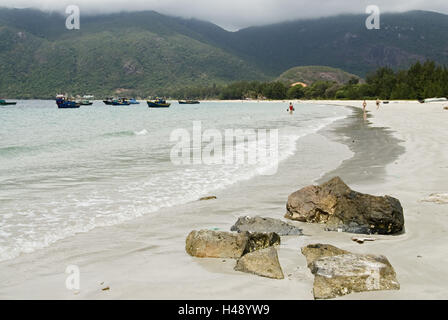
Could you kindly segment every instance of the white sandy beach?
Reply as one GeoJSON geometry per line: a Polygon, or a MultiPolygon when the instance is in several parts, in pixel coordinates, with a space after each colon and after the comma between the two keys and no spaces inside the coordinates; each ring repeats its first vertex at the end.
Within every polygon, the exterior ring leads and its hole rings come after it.
{"type": "MultiPolygon", "coordinates": [[[[158,226],[151,225],[152,217],[144,217],[115,226],[99,228],[87,233],[68,238],[46,248],[0,264],[0,299],[238,299],[312,299],[313,276],[306,266],[305,257],[299,252],[302,246],[313,243],[328,243],[353,252],[386,255],[394,268],[402,288],[398,291],[385,291],[350,294],[339,299],[446,299],[448,295],[448,203],[439,203],[422,201],[431,195],[448,193],[448,147],[447,132],[448,111],[443,110],[443,103],[423,104],[416,102],[392,102],[376,110],[374,102],[368,101],[371,126],[390,128],[406,150],[396,160],[385,167],[383,179],[363,180],[349,185],[356,191],[378,195],[386,194],[398,198],[404,209],[406,233],[398,236],[375,236],[377,241],[358,244],[351,240],[353,234],[322,231],[324,226],[298,223],[293,223],[304,229],[304,237],[283,237],[278,256],[286,278],[282,280],[272,280],[234,271],[234,260],[192,258],[185,253],[185,238],[190,230],[215,227],[227,231],[240,215],[256,215],[283,218],[288,195],[314,180],[316,172],[333,170],[344,160],[348,161],[354,154],[346,145],[332,141],[320,134],[313,134],[302,141],[300,148],[313,148],[316,138],[324,144],[329,153],[336,154],[335,158],[323,159],[313,168],[303,168],[299,162],[290,164],[297,170],[309,172],[309,181],[295,181],[293,172],[280,171],[275,177],[256,177],[259,186],[265,184],[266,200],[255,202],[251,199],[261,190],[251,188],[251,182],[240,183],[236,189],[218,192],[216,201],[194,202],[178,207],[163,209],[157,213],[158,226]],[[81,289],[76,292],[65,289],[65,267],[72,264],[79,266],[81,273],[81,289]],[[174,211],[178,214],[174,217],[169,213],[174,211]],[[100,290],[109,287],[107,291],[100,290]]],[[[303,101],[309,103],[361,107],[362,101],[303,101]]],[[[353,167],[353,172],[361,172],[369,168],[353,167]]]]}

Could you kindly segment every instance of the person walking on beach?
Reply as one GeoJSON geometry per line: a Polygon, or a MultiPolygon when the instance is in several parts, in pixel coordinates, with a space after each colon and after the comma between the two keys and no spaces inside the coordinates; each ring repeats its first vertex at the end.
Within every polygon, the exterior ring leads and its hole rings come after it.
{"type": "Polygon", "coordinates": [[[380,107],[381,102],[378,98],[376,101],[377,109],[377,111],[380,107]]]}
{"type": "Polygon", "coordinates": [[[291,115],[292,115],[294,110],[295,110],[293,106],[292,102],[290,102],[288,110],[290,114],[291,115]]]}

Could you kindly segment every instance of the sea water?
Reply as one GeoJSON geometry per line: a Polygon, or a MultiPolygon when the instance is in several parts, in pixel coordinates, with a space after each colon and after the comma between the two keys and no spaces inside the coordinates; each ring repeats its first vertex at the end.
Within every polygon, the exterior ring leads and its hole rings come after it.
{"type": "Polygon", "coordinates": [[[91,106],[83,106],[78,109],[58,109],[54,101],[19,101],[16,106],[0,107],[0,262],[46,247],[59,240],[103,226],[116,225],[142,216],[154,214],[162,208],[173,207],[188,203],[219,189],[225,189],[240,181],[253,179],[262,172],[257,164],[243,163],[204,165],[174,165],[169,155],[175,144],[169,137],[175,129],[192,130],[194,122],[200,121],[202,130],[213,129],[223,132],[227,129],[256,129],[278,130],[278,155],[281,162],[297,153],[297,145],[301,139],[350,114],[350,110],[331,106],[295,104],[295,114],[291,115],[287,112],[288,103],[258,102],[204,102],[199,105],[179,105],[175,101],[169,109],[150,109],[144,104],[128,106],[107,106],[99,100],[91,106]]]}

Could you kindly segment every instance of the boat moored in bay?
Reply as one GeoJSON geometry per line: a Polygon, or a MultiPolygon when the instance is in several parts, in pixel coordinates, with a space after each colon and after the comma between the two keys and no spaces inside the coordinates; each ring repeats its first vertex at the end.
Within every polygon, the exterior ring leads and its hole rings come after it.
{"type": "Polygon", "coordinates": [[[116,106],[125,105],[130,105],[131,103],[125,98],[119,98],[117,99],[113,99],[112,101],[112,105],[116,106]]]}
{"type": "Polygon", "coordinates": [[[179,100],[178,103],[181,104],[200,104],[200,102],[196,100],[179,100]]]}
{"type": "Polygon", "coordinates": [[[95,98],[94,97],[93,95],[84,95],[80,101],[78,102],[82,105],[93,105],[93,101],[91,101],[95,98]]]}
{"type": "Polygon", "coordinates": [[[77,102],[72,99],[67,97],[64,95],[57,95],[56,98],[56,103],[58,106],[58,108],[79,108],[81,104],[77,102]]]}
{"type": "Polygon", "coordinates": [[[148,107],[151,108],[166,108],[170,107],[171,104],[166,102],[166,100],[162,98],[157,98],[154,100],[147,100],[148,107]]]}
{"type": "Polygon", "coordinates": [[[106,97],[103,101],[106,105],[112,105],[114,98],[110,97],[106,97]]]}
{"type": "Polygon", "coordinates": [[[0,105],[4,106],[5,105],[16,105],[17,102],[9,102],[5,100],[1,99],[0,100],[0,105]]]}

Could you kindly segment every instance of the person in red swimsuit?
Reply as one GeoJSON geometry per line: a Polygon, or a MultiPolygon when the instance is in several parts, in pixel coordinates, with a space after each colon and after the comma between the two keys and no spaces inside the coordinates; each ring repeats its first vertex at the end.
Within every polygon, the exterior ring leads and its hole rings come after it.
{"type": "Polygon", "coordinates": [[[294,110],[295,110],[291,101],[288,109],[288,110],[291,115],[292,115],[294,110]]]}

